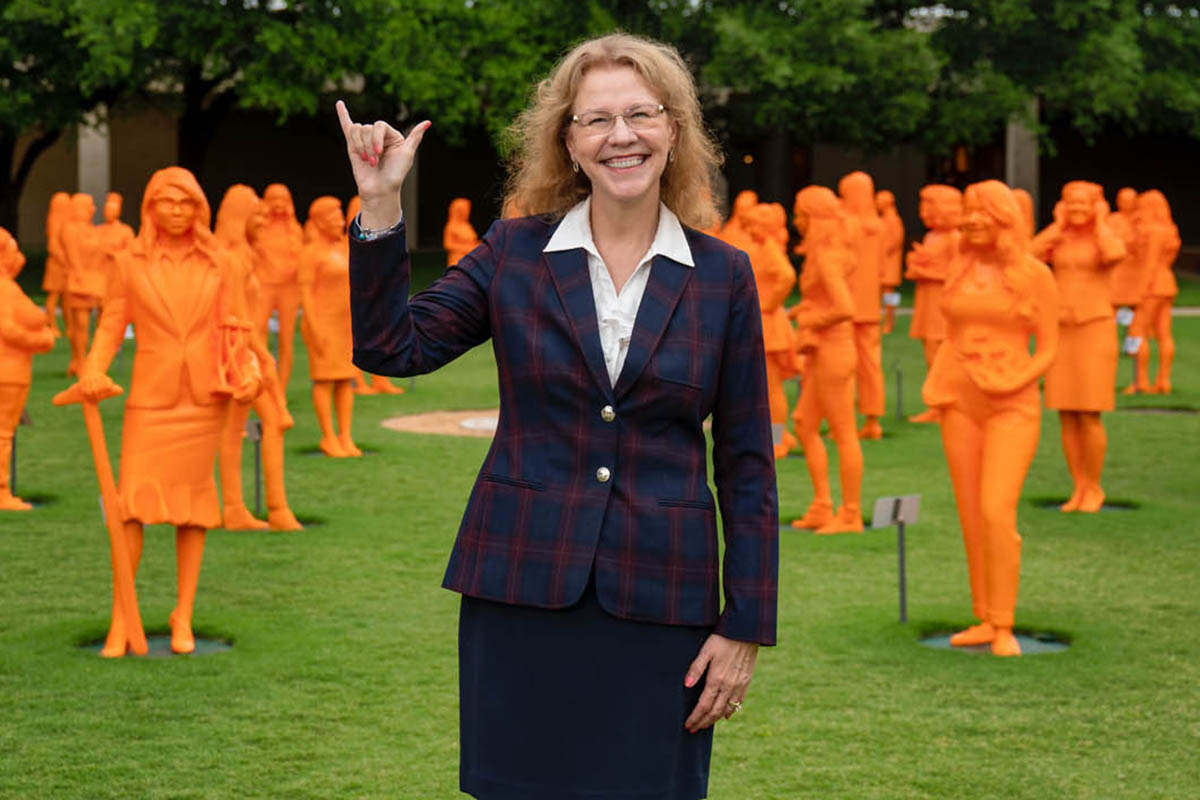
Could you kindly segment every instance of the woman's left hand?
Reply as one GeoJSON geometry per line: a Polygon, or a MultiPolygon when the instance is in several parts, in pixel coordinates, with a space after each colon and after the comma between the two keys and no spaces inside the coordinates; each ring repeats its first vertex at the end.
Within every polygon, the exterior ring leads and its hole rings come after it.
{"type": "Polygon", "coordinates": [[[754,670],[758,648],[757,644],[729,639],[713,633],[707,639],[686,674],[684,684],[689,688],[695,685],[707,670],[706,685],[695,708],[685,723],[685,728],[692,734],[714,725],[719,719],[732,716],[744,700],[754,670]]]}

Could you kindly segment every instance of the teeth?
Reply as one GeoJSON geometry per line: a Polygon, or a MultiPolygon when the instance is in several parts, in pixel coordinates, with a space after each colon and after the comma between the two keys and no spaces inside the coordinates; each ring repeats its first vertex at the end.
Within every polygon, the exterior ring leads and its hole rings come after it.
{"type": "Polygon", "coordinates": [[[609,166],[616,168],[625,168],[639,165],[644,162],[645,156],[635,156],[625,158],[611,159],[606,162],[609,166]]]}

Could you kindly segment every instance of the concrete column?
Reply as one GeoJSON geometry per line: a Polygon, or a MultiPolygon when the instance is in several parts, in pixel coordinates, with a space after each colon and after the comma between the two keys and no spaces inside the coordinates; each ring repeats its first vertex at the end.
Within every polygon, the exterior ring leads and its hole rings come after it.
{"type": "Polygon", "coordinates": [[[77,127],[77,184],[79,192],[90,194],[94,199],[97,211],[95,221],[99,222],[103,220],[103,206],[111,185],[111,143],[105,108],[101,106],[87,118],[85,122],[77,127]]]}
{"type": "MultiPolygon", "coordinates": [[[[1005,134],[1005,181],[1011,188],[1020,188],[1030,193],[1033,200],[1035,223],[1035,229],[1039,224],[1040,219],[1039,176],[1039,159],[1037,133],[1020,118],[1014,118],[1007,124],[1005,134]]],[[[1029,110],[1030,116],[1036,121],[1038,114],[1038,101],[1034,98],[1030,100],[1029,110]]]]}
{"type": "Polygon", "coordinates": [[[414,161],[402,187],[401,194],[401,202],[406,221],[406,232],[408,245],[410,252],[419,246],[419,216],[418,193],[420,153],[419,147],[414,161]]]}

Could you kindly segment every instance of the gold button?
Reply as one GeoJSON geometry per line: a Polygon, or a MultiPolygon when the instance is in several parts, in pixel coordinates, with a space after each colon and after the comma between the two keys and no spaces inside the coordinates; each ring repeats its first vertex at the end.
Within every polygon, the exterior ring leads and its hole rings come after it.
{"type": "Polygon", "coordinates": [[[605,405],[601,411],[601,416],[604,422],[612,422],[615,418],[615,411],[611,405],[605,405]]]}
{"type": "Polygon", "coordinates": [[[599,467],[596,472],[596,477],[599,482],[604,483],[609,481],[611,476],[610,470],[606,467],[599,467]]]}

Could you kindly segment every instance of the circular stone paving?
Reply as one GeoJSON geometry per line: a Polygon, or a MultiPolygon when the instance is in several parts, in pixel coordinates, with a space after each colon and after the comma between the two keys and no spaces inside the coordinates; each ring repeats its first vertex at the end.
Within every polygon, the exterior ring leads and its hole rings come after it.
{"type": "MultiPolygon", "coordinates": [[[[1069,648],[1069,643],[1051,633],[1043,632],[1015,631],[1015,636],[1021,648],[1022,655],[1036,655],[1061,652],[1069,648]]],[[[990,654],[989,644],[963,647],[952,647],[949,642],[951,633],[935,633],[923,637],[918,641],[921,645],[935,649],[952,650],[957,652],[990,654]]]]}
{"type": "Polygon", "coordinates": [[[495,432],[498,422],[498,410],[491,409],[460,411],[438,411],[392,417],[382,421],[381,425],[388,429],[401,432],[491,438],[495,432]]]}
{"type": "MultiPolygon", "coordinates": [[[[144,657],[159,659],[182,657],[203,656],[226,652],[232,649],[232,642],[222,639],[195,637],[195,650],[192,654],[182,655],[174,653],[170,648],[170,634],[147,634],[148,654],[144,657]]],[[[103,647],[105,641],[102,640],[82,645],[81,649],[94,653],[98,656],[103,647]]],[[[138,658],[131,653],[127,653],[126,658],[138,658]]]]}

